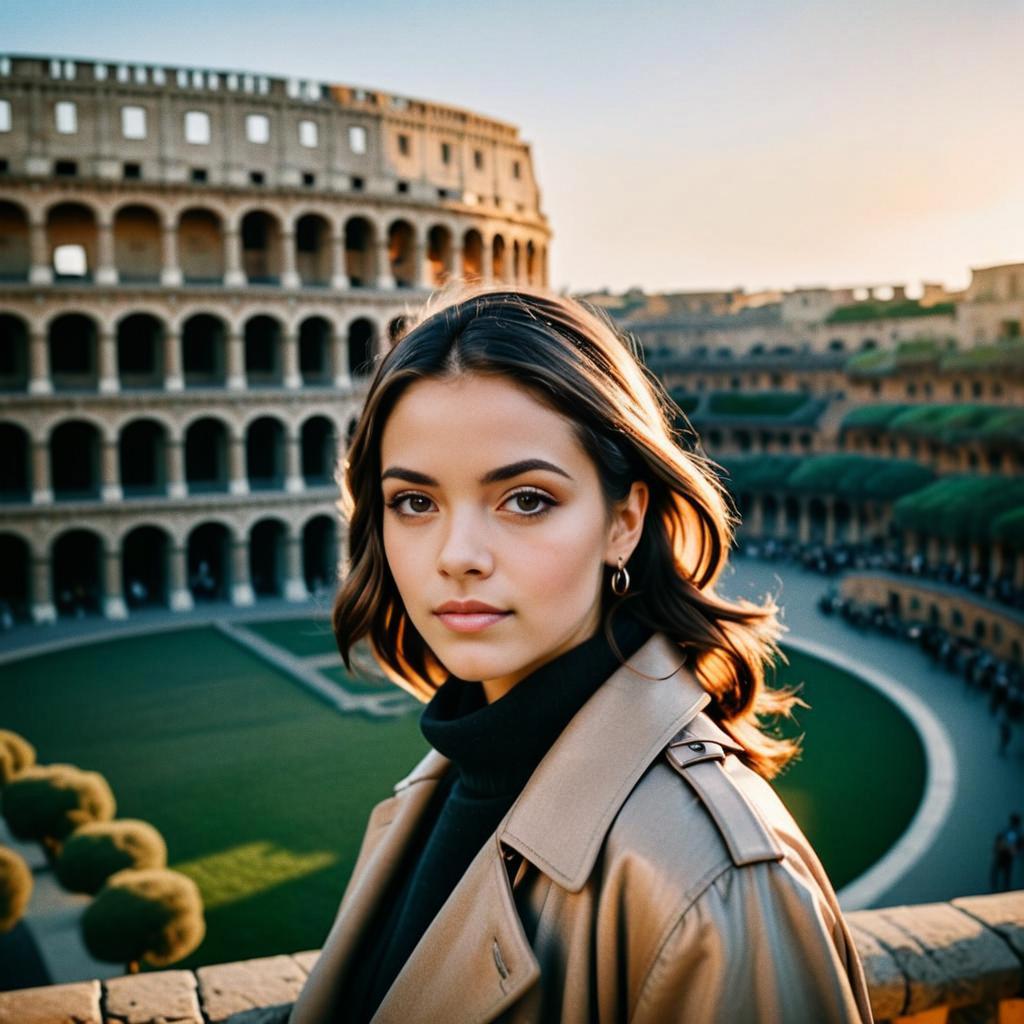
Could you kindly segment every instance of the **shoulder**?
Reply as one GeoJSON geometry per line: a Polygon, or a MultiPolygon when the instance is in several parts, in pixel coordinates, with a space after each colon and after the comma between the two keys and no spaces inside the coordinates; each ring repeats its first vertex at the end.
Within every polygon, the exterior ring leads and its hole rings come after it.
{"type": "Polygon", "coordinates": [[[783,872],[761,869],[767,877],[785,882],[785,874],[803,879],[809,887],[832,890],[826,874],[809,842],[773,787],[740,759],[736,743],[703,712],[678,734],[647,770],[624,803],[606,838],[605,871],[638,858],[648,866],[648,877],[663,896],[674,891],[676,912],[695,901],[715,879],[762,865],[782,866],[783,872]]]}

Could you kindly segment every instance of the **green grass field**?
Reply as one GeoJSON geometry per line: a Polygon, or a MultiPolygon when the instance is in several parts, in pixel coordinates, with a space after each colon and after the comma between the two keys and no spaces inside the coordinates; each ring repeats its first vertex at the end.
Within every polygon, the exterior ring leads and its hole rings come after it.
{"type": "MultiPolygon", "coordinates": [[[[40,762],[67,761],[104,773],[118,798],[118,817],[141,817],[159,828],[168,842],[170,865],[197,879],[206,904],[207,936],[199,950],[177,966],[192,966],[318,947],[328,931],[357,852],[367,813],[428,750],[415,714],[377,721],[363,714],[341,716],[259,658],[209,628],[191,628],[80,647],[0,667],[0,726],[22,733],[37,746],[40,762]]],[[[837,889],[869,865],[901,834],[919,802],[924,775],[923,754],[915,733],[899,712],[873,690],[829,666],[789,651],[791,665],[780,670],[778,682],[808,681],[804,692],[814,711],[798,711],[797,731],[806,730],[805,756],[775,784],[819,852],[837,889]]],[[[334,649],[324,622],[294,620],[248,627],[302,657],[334,649]]]]}

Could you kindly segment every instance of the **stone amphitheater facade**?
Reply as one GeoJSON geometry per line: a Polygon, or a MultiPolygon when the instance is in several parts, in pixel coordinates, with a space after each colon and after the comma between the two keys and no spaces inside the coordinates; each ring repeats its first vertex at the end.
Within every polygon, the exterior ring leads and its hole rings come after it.
{"type": "Polygon", "coordinates": [[[0,566],[0,610],[37,622],[92,612],[119,619],[148,604],[186,611],[205,598],[247,606],[266,594],[299,601],[333,581],[341,542],[334,472],[376,362],[386,351],[403,314],[450,278],[547,285],[550,235],[528,148],[515,126],[467,110],[369,89],[243,73],[15,55],[0,57],[0,566]]]}

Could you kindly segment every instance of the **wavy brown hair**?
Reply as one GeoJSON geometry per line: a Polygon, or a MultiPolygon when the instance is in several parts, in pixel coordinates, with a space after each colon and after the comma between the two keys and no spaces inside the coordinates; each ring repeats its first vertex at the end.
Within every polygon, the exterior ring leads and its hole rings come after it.
{"type": "Polygon", "coordinates": [[[420,379],[447,379],[470,373],[504,377],[527,389],[540,401],[567,418],[597,469],[608,511],[627,496],[635,479],[645,481],[651,493],[641,538],[628,563],[633,588],[618,599],[606,584],[602,589],[602,623],[615,650],[610,624],[615,610],[628,601],[631,614],[679,645],[689,667],[712,698],[706,712],[744,748],[740,758],[766,778],[773,778],[801,751],[800,741],[770,734],[759,721],[761,716],[791,716],[794,703],[807,708],[794,689],[767,687],[766,673],[782,655],[777,641],[784,629],[772,596],[762,604],[720,597],[714,586],[725,567],[739,517],[711,461],[697,450],[697,437],[654,374],[644,365],[638,343],[595,307],[542,289],[455,283],[434,294],[400,326],[392,348],[379,361],[346,455],[339,463],[336,478],[343,494],[337,506],[348,526],[348,549],[332,611],[333,632],[345,666],[351,670],[351,647],[365,637],[375,660],[390,679],[425,702],[449,675],[409,619],[385,558],[380,453],[384,423],[407,386],[420,379]]]}

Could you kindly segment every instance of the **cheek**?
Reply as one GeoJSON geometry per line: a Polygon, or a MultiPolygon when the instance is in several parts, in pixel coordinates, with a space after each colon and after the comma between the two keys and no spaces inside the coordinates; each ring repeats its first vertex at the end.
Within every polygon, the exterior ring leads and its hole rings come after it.
{"type": "Polygon", "coordinates": [[[565,515],[558,523],[546,524],[534,530],[524,530],[506,554],[506,572],[517,582],[517,589],[532,596],[534,607],[553,608],[569,600],[575,603],[592,601],[594,582],[603,554],[603,535],[600,524],[592,514],[565,515]]]}

